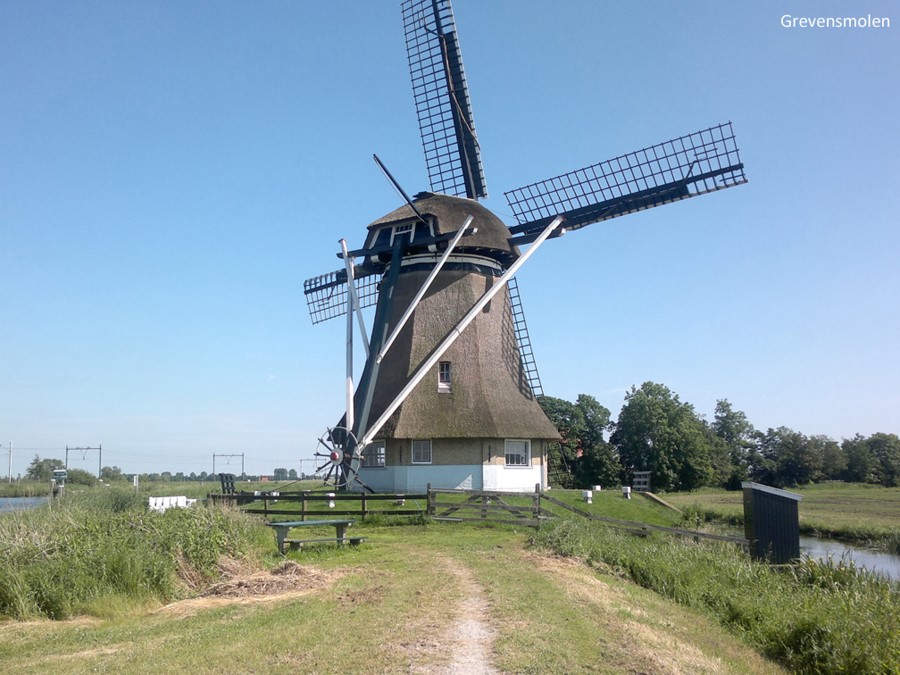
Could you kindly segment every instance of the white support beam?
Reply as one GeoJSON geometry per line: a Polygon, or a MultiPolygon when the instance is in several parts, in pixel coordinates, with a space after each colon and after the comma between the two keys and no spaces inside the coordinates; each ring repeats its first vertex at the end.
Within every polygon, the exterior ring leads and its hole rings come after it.
{"type": "MultiPolygon", "coordinates": [[[[437,264],[429,274],[424,283],[411,302],[376,357],[376,363],[380,363],[421,300],[457,245],[460,240],[475,218],[470,213],[450,243],[437,264]]],[[[474,229],[473,233],[478,231],[474,229]]]]}
{"type": "Polygon", "coordinates": [[[367,359],[369,357],[369,345],[368,334],[365,325],[357,290],[355,284],[355,267],[353,260],[348,251],[346,240],[340,239],[340,244],[347,271],[347,279],[349,296],[352,300],[352,308],[356,311],[357,323],[367,359]]]}

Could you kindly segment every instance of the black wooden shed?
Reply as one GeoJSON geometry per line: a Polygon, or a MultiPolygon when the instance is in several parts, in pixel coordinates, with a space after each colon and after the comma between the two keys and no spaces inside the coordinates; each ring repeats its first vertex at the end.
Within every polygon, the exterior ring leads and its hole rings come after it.
{"type": "Polygon", "coordinates": [[[745,537],[750,543],[750,551],[754,558],[767,560],[779,564],[786,563],[800,558],[798,505],[803,496],[795,493],[753,482],[742,482],[745,529],[745,537]]]}

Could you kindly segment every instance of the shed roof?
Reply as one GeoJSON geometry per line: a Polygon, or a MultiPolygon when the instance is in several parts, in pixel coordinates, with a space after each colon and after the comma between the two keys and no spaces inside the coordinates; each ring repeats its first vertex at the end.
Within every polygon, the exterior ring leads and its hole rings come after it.
{"type": "Polygon", "coordinates": [[[781,497],[794,500],[799,502],[803,499],[802,495],[766,485],[753,482],[742,482],[742,488],[746,489],[748,488],[781,497]]]}

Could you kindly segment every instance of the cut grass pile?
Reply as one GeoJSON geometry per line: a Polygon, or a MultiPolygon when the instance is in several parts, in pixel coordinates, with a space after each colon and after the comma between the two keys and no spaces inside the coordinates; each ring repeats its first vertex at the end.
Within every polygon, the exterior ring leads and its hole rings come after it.
{"type": "MultiPolygon", "coordinates": [[[[861,484],[825,483],[790,490],[801,494],[803,498],[799,505],[801,533],[836,538],[887,550],[900,555],[900,489],[861,484]]],[[[721,522],[739,528],[743,526],[742,492],[703,490],[698,492],[667,494],[665,499],[686,510],[686,514],[698,521],[721,522]]]]}
{"type": "Polygon", "coordinates": [[[146,600],[168,600],[215,577],[220,556],[253,555],[264,543],[271,546],[271,538],[258,523],[235,511],[198,505],[189,509],[170,509],[163,513],[149,511],[143,498],[128,490],[105,489],[66,495],[48,507],[0,515],[0,616],[22,619],[42,617],[58,619],[76,614],[104,612],[104,608],[146,600]]]}
{"type": "Polygon", "coordinates": [[[843,563],[807,561],[793,568],[779,570],[751,561],[743,551],[733,545],[688,543],[657,537],[639,538],[587,522],[560,520],[543,526],[531,539],[535,545],[585,560],[588,564],[612,570],[680,604],[707,611],[769,657],[797,672],[895,672],[900,659],[900,585],[863,573],[843,563]]]}

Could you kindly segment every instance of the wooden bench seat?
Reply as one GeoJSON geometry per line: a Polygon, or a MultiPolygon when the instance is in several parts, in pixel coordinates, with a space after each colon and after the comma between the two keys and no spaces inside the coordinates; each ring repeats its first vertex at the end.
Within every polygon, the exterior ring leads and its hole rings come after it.
{"type": "Polygon", "coordinates": [[[358,537],[348,537],[346,533],[348,528],[352,526],[354,521],[350,520],[334,519],[328,520],[285,521],[266,523],[275,530],[277,547],[283,555],[287,544],[292,550],[297,550],[305,543],[333,542],[342,545],[349,542],[352,546],[357,544],[364,538],[358,537]],[[322,526],[331,526],[335,528],[336,536],[329,538],[305,539],[288,539],[287,536],[290,529],[299,528],[321,527],[322,526]]]}
{"type": "Polygon", "coordinates": [[[355,546],[366,540],[366,537],[346,537],[342,538],[329,538],[307,539],[285,539],[284,544],[288,546],[292,550],[299,550],[304,544],[331,543],[336,543],[342,545],[346,543],[355,546]]]}

